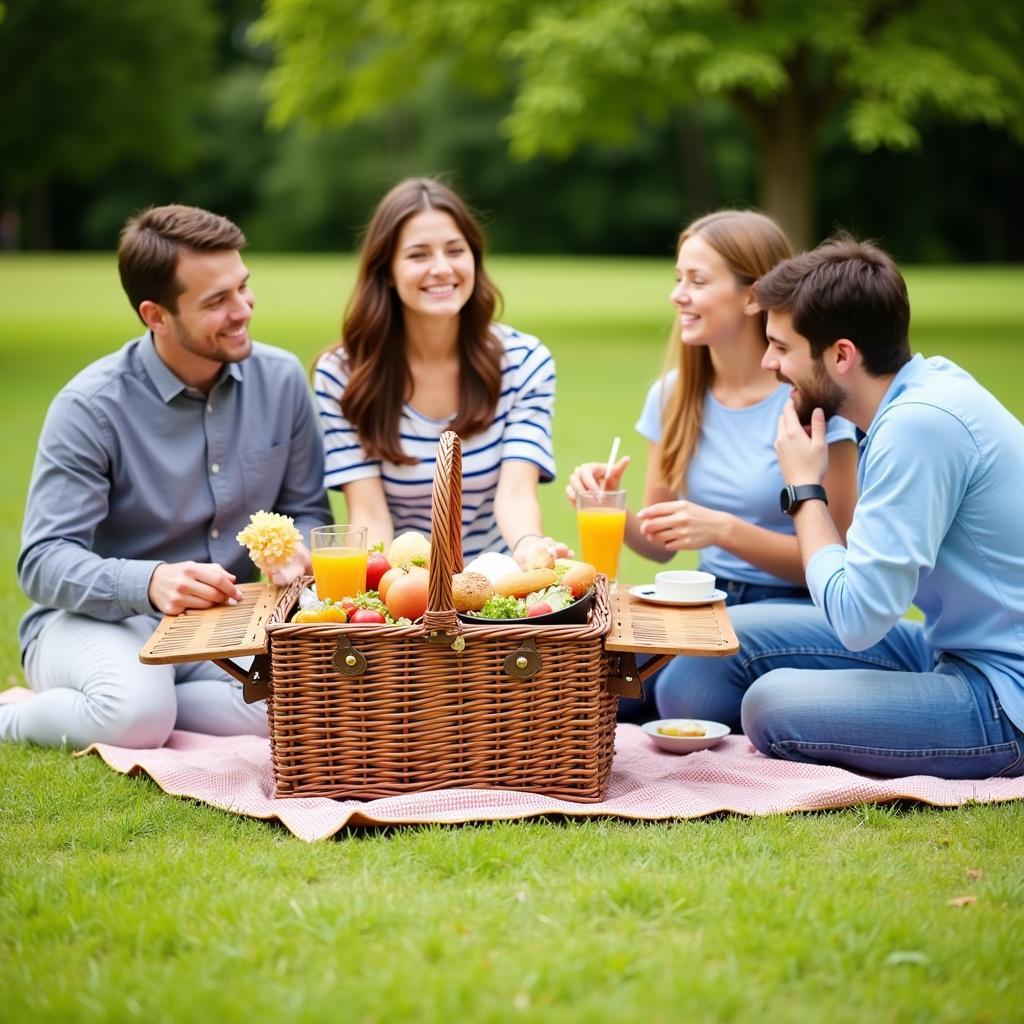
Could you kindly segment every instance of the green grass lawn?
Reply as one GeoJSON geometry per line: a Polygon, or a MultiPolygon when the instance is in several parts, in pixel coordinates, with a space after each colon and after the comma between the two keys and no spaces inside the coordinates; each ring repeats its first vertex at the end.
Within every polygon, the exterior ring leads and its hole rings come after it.
{"type": "MultiPolygon", "coordinates": [[[[395,1021],[972,1021],[1024,1021],[1024,972],[1019,965],[1024,919],[1024,808],[1020,804],[941,811],[912,806],[750,820],[731,818],[644,826],[617,822],[538,822],[344,833],[336,841],[307,847],[277,826],[242,819],[166,796],[146,779],[117,777],[96,759],[72,760],[63,752],[0,747],[0,1019],[7,1021],[395,1021]]],[[[646,389],[660,369],[669,322],[670,261],[503,258],[491,265],[506,298],[505,321],[539,335],[554,351],[560,376],[555,435],[561,480],[577,461],[603,458],[615,433],[636,461],[625,482],[637,495],[642,486],[645,443],[632,429],[646,389]]],[[[0,434],[8,484],[0,495],[0,536],[6,573],[0,591],[0,686],[22,683],[14,632],[25,603],[13,577],[21,514],[39,428],[51,395],[79,368],[139,332],[108,257],[0,257],[0,434]]],[[[1024,419],[1022,268],[944,268],[910,271],[914,349],[957,359],[1024,419]]],[[[257,338],[295,350],[306,363],[335,337],[354,267],[335,256],[253,256],[257,338]]],[[[573,517],[557,483],[544,489],[545,520],[554,534],[573,539],[573,517]]],[[[627,555],[622,578],[646,580],[653,567],[627,555]]]]}

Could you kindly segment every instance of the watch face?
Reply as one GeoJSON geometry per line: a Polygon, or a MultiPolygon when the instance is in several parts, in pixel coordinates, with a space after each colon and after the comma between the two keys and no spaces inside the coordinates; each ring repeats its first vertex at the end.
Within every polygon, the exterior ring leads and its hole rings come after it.
{"type": "Polygon", "coordinates": [[[780,505],[781,511],[785,514],[791,514],[793,506],[793,488],[790,486],[785,486],[780,493],[780,505]]]}

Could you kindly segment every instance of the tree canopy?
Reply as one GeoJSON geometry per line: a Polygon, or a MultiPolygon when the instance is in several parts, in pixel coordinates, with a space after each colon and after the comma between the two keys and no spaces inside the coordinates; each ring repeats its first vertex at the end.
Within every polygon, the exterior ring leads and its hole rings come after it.
{"type": "Polygon", "coordinates": [[[510,82],[515,98],[503,125],[513,154],[526,159],[540,153],[568,155],[587,142],[621,143],[632,139],[641,124],[661,121],[710,97],[723,98],[744,116],[759,153],[760,205],[781,220],[799,245],[810,242],[816,191],[816,163],[825,121],[836,111],[849,138],[861,149],[917,146],[921,125],[938,118],[987,124],[1024,139],[1024,10],[1018,0],[992,0],[982,10],[955,0],[724,0],[451,0],[269,0],[256,34],[276,49],[272,115],[277,123],[344,124],[363,118],[416,91],[430,70],[442,66],[455,82],[485,93],[510,82]]]}
{"type": "Polygon", "coordinates": [[[126,157],[144,158],[150,163],[174,172],[188,166],[198,147],[192,119],[210,81],[215,21],[206,0],[88,0],[26,0],[0,9],[0,185],[6,206],[15,206],[24,196],[39,193],[56,177],[85,183],[126,157]]]}

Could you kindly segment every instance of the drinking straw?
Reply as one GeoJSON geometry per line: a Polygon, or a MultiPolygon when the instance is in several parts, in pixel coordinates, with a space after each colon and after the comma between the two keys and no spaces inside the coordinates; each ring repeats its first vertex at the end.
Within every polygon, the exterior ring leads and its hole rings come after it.
{"type": "Polygon", "coordinates": [[[606,482],[611,471],[617,455],[621,440],[617,435],[613,440],[606,466],[606,471],[601,482],[600,490],[603,492],[606,487],[606,482]]]}

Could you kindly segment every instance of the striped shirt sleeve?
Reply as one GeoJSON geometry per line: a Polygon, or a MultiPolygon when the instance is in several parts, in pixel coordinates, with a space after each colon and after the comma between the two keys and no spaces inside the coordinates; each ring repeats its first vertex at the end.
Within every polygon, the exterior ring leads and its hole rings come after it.
{"type": "Polygon", "coordinates": [[[556,384],[555,363],[550,351],[537,339],[505,327],[504,331],[508,371],[504,376],[502,398],[508,402],[502,438],[501,460],[521,460],[538,466],[542,483],[554,479],[556,469],[552,444],[552,425],[556,384]]]}
{"type": "Polygon", "coordinates": [[[380,461],[369,458],[361,444],[356,430],[343,415],[341,408],[341,398],[348,380],[342,361],[337,353],[329,352],[320,357],[314,369],[315,399],[323,435],[325,459],[325,484],[327,488],[338,489],[346,484],[360,479],[381,477],[380,461]]]}

